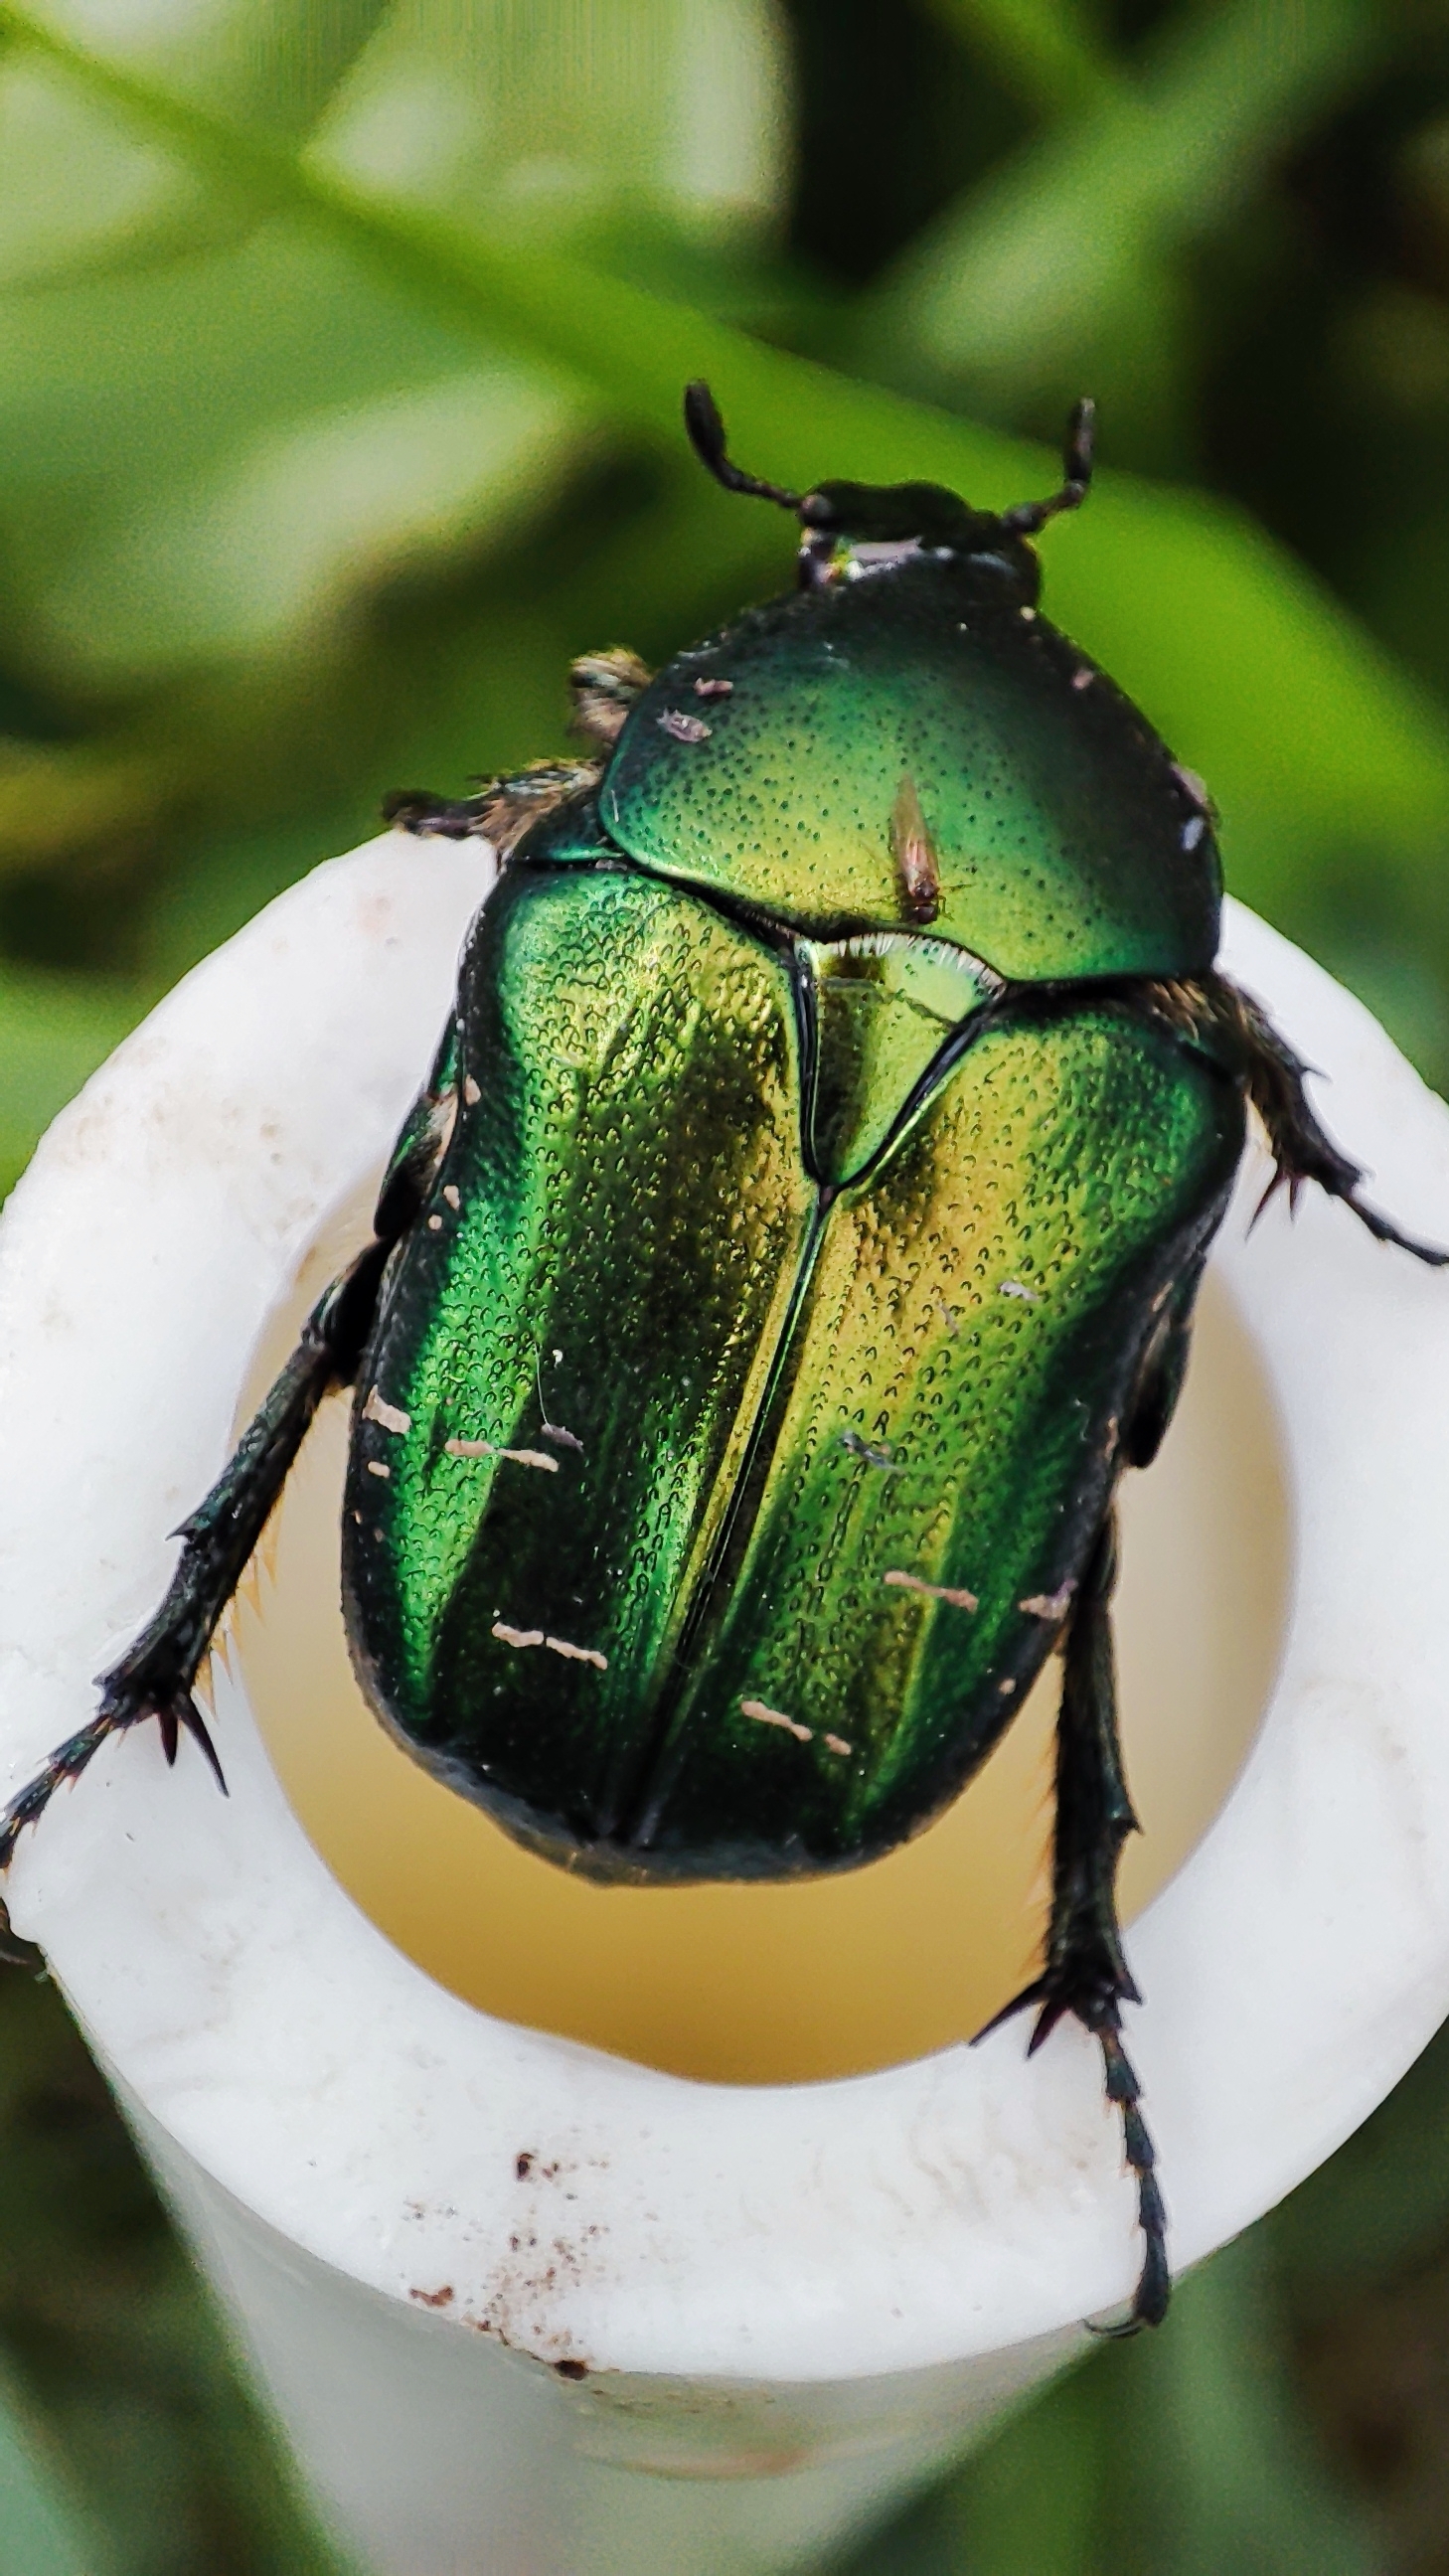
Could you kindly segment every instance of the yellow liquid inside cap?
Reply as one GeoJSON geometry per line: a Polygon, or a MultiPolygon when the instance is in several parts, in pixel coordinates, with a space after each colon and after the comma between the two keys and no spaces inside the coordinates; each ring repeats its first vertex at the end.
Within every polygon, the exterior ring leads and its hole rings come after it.
{"type": "MultiPolygon", "coordinates": [[[[924,2055],[972,2035],[1035,1971],[1049,1885],[1052,1735],[1059,1679],[1054,1660],[974,1784],[942,1819],[900,1852],[843,1877],[790,1884],[635,1890],[595,1887],[521,1851],[481,1812],[433,1780],[386,1735],[360,1695],[347,1654],[339,1601],[339,1516],[351,1397],[324,1405],[267,1536],[260,1610],[237,1612],[238,1668],[289,1802],[324,1862],[358,1905],[401,1950],[443,1985],[485,2011],[693,2078],[740,2083],[800,2082],[856,2074],[924,2055]]],[[[1122,1571],[1116,1613],[1121,1719],[1128,1779],[1144,1832],[1127,1843],[1119,1885],[1127,1922],[1183,1862],[1221,1807],[1255,1734],[1278,1665],[1288,1582],[1288,1512],[1272,1404],[1258,1359],[1221,1283],[1210,1274],[1201,1300],[1192,1363],[1177,1416],[1153,1468],[1122,1481],[1122,1571]]],[[[368,1232],[370,1190],[321,1235],[264,1337],[237,1417],[244,1422],[291,1346],[304,1313],[368,1232]]]]}

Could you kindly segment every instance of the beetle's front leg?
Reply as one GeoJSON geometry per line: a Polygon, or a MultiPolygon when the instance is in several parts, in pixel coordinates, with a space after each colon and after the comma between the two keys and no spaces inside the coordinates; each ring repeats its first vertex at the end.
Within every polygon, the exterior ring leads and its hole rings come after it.
{"type": "Polygon", "coordinates": [[[568,675],[573,708],[572,730],[597,747],[594,755],[582,761],[540,761],[515,774],[490,778],[473,797],[453,801],[426,790],[397,790],[383,799],[384,820],[416,837],[485,838],[505,861],[528,829],[548,812],[599,785],[606,762],[597,755],[610,753],[632,708],[652,676],[645,664],[628,648],[615,647],[576,657],[568,675]]]}
{"type": "Polygon", "coordinates": [[[501,863],[506,861],[525,833],[548,813],[598,784],[602,771],[599,761],[542,761],[517,774],[491,779],[475,796],[453,802],[425,790],[397,790],[383,799],[383,819],[395,827],[418,837],[483,838],[493,846],[501,863]]]}
{"type": "Polygon", "coordinates": [[[1115,1520],[1109,1512],[1093,1548],[1070,1613],[1057,1732],[1053,1893],[1045,1961],[1041,1974],[987,2026],[989,2030],[1024,2008],[1036,2011],[1029,2052],[1039,2048],[1060,2019],[1071,2013],[1096,2038],[1102,2050],[1107,2096],[1121,2116],[1127,2163],[1136,2180],[1144,2257],[1129,2316],[1117,2334],[1162,2321],[1171,2289],[1165,2246],[1165,2213],[1154,2169],[1156,2156],[1141,2113],[1139,2081],[1121,2040],[1121,2006],[1141,2000],[1124,1958],[1114,1886],[1122,1844],[1137,1825],[1125,1782],[1117,1730],[1114,1665],[1109,1604],[1116,1573],[1115,1520]]]}
{"type": "Polygon", "coordinates": [[[215,1485],[178,1532],[185,1542],[171,1584],[155,1616],[115,1666],[99,1678],[100,1706],[88,1724],[58,1748],[0,1818],[0,1871],[8,1865],[21,1832],[38,1820],[58,1786],[78,1778],[106,1738],[152,1718],[158,1723],[168,1763],[174,1761],[182,1731],[192,1734],[225,1789],[218,1758],[194,1694],[195,1679],[324,1394],[354,1377],[368,1335],[390,1242],[378,1237],[330,1288],[309,1317],[295,1349],[215,1485]]]}

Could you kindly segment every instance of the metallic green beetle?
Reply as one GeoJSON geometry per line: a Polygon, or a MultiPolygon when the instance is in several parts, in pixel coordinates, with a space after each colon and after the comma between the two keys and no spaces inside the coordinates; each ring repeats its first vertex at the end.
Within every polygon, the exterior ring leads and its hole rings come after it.
{"type": "Polygon", "coordinates": [[[601,1880],[766,1878],[857,1867],[924,1827],[981,1766],[1054,1645],[1063,1652],[1053,1904],[1042,1972],[1016,2004],[1036,2008],[1033,2046],[1068,2012],[1098,2037],[1137,2183],[1146,2255],[1129,2323],[1158,2319],[1167,2301],[1163,2210],[1120,2018],[1134,1991],[1115,1918],[1115,1865],[1133,1820],[1116,1744],[1109,1617],[1116,1480],[1156,1450],[1181,1384],[1194,1296],[1257,1106],[1289,1190],[1308,1177],[1346,1200],[1378,1236],[1442,1263],[1358,1200],[1360,1175],[1317,1126],[1294,1054],[1216,969],[1221,883],[1206,795],[1105,676],[1038,614],[1033,533],[1088,489],[1092,411],[1075,414],[1059,493],[996,516],[927,485],[783,492],[734,467],[708,390],[690,387],[685,416],[698,454],[726,487],[780,503],[801,521],[800,585],[649,674],[618,649],[574,665],[576,720],[598,756],[523,772],[460,804],[407,794],[389,809],[411,831],[488,837],[504,868],[467,941],[454,1015],[381,1192],[374,1240],[325,1298],[222,1478],[185,1527],[178,1571],[156,1619],[103,1682],[99,1712],[8,1810],[0,1856],[112,1732],[155,1717],[171,1758],[184,1728],[214,1757],[192,1684],[323,1393],[356,1384],[342,1561],[347,1634],[369,1702],[414,1756],[533,1849],[601,1880]]]}

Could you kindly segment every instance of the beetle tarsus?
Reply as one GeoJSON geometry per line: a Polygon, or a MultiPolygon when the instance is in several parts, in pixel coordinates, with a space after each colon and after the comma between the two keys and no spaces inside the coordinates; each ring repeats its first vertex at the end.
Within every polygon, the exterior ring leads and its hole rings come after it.
{"type": "Polygon", "coordinates": [[[1035,2013],[1028,2053],[1034,2055],[1061,2019],[1072,2015],[1097,2040],[1102,2052],[1106,2097],[1121,2119],[1127,2165],[1136,2182],[1138,2223],[1145,2243],[1142,2266],[1127,2318],[1099,2331],[1122,2335],[1162,2321],[1170,2293],[1163,2203],[1155,2172],[1155,2152],[1141,2112],[1138,2079],[1121,2037],[1121,2008],[1141,2000],[1122,1949],[1114,1886],[1123,1841],[1138,1826],[1125,1782],[1117,1730],[1110,1605],[1116,1570],[1115,1518],[1107,1515],[1068,1614],[1056,1754],[1053,1898],[1042,1973],[985,2026],[988,2032],[1025,2009],[1035,2013]]]}
{"type": "MultiPolygon", "coordinates": [[[[221,1792],[227,1794],[226,1781],[208,1728],[187,1684],[172,1682],[159,1694],[153,1686],[139,1687],[141,1671],[131,1680],[131,1668],[141,1666],[136,1650],[102,1680],[103,1698],[95,1717],[56,1750],[26,1787],[11,1801],[0,1820],[0,1873],[8,1866],[21,1834],[40,1819],[57,1789],[76,1782],[108,1738],[154,1718],[159,1723],[167,1764],[174,1764],[181,1732],[190,1733],[206,1756],[221,1792]]],[[[0,1957],[8,1955],[0,1940],[0,1957]]]]}
{"type": "Polygon", "coordinates": [[[113,1723],[99,1714],[53,1752],[33,1779],[11,1800],[0,1823],[0,1871],[8,1866],[21,1833],[38,1820],[58,1787],[76,1781],[114,1729],[113,1723]]]}
{"type": "Polygon", "coordinates": [[[382,799],[381,812],[383,821],[416,837],[444,837],[452,839],[487,836],[482,818],[487,801],[483,795],[452,801],[422,789],[402,789],[390,793],[382,799]]]}
{"type": "Polygon", "coordinates": [[[1121,2042],[1119,2014],[1115,2010],[1096,2033],[1102,2050],[1107,2098],[1117,2108],[1122,2124],[1126,2164],[1136,2180],[1138,2225],[1144,2242],[1143,2260],[1129,2309],[1122,2319],[1103,2324],[1088,2320],[1090,2331],[1106,2339],[1121,2339],[1163,2321],[1170,2300],[1171,2280],[1165,2241],[1166,2211],[1156,2173],[1155,2149],[1140,2109],[1141,2089],[1134,2067],[1121,2042]]]}
{"type": "Polygon", "coordinates": [[[596,758],[582,761],[539,761],[520,772],[486,781],[475,796],[452,801],[420,789],[395,790],[383,799],[381,811],[386,822],[417,837],[480,838],[490,843],[504,863],[527,831],[546,814],[599,784],[604,764],[596,758]]]}

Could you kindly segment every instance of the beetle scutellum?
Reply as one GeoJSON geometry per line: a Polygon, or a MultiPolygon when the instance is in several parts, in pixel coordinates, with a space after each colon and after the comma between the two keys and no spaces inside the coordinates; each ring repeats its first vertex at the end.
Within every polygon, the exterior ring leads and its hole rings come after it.
{"type": "Polygon", "coordinates": [[[575,721],[592,755],[502,778],[460,804],[409,793],[389,808],[405,829],[492,841],[503,871],[468,935],[453,1016],[380,1192],[373,1240],[326,1295],[222,1477],[193,1516],[159,1613],[101,1684],[100,1708],[6,1811],[0,1860],[109,1735],[154,1717],[170,1759],[185,1729],[217,1763],[192,1687],[322,1396],[356,1386],[343,1526],[343,1602],[354,1664],[375,1712],[421,1762],[539,1853],[605,1881],[772,1878],[859,1866],[923,1827],[981,1766],[1053,1645],[1061,1647],[1053,1897],[1042,1972],[1008,2009],[1034,2008],[1033,2047],[1068,2013],[1098,2038],[1135,2178],[1146,2252],[1128,2324],[1159,2319],[1168,2299],[1163,2212],[1120,2017],[1134,1990],[1115,1917],[1115,1867],[1133,1818],[1117,1750],[1109,1609],[1116,1479],[1152,1459],[1178,1396],[1198,1281],[1238,1169],[1251,1101],[1290,1196],[1311,1177],[1385,1241],[1443,1264],[1371,1208],[1304,1097],[1304,1068],[1251,1002],[1216,972],[1221,880],[1206,796],[1112,683],[1039,615],[1034,533],[1088,489],[1092,410],[1073,416],[1060,492],[996,516],[931,485],[785,492],[734,467],[708,390],[689,388],[685,416],[699,456],[726,488],[779,503],[801,522],[800,585],[650,674],[619,649],[574,664],[575,721]]]}

